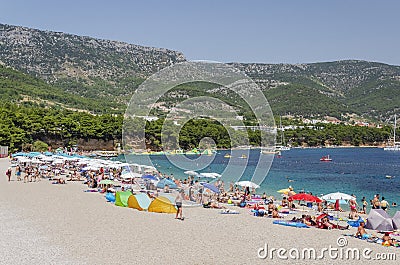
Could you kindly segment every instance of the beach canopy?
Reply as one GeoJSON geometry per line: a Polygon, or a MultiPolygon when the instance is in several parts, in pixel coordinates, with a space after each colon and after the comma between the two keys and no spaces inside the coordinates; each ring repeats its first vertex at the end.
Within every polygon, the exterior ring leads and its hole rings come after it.
{"type": "Polygon", "coordinates": [[[144,179],[145,179],[157,181],[159,179],[155,176],[151,175],[145,175],[141,177],[144,179]]]}
{"type": "Polygon", "coordinates": [[[400,230],[400,211],[397,211],[393,217],[392,219],[393,225],[395,230],[400,230]]]}
{"type": "Polygon", "coordinates": [[[201,173],[197,175],[197,177],[204,178],[211,178],[213,179],[221,177],[221,174],[213,172],[209,173],[201,173]]]}
{"type": "Polygon", "coordinates": [[[126,207],[128,206],[128,202],[129,196],[133,195],[132,194],[132,192],[128,191],[117,191],[115,197],[115,205],[118,206],[122,207],[126,207]]]}
{"type": "Polygon", "coordinates": [[[220,193],[220,190],[216,186],[209,183],[202,183],[202,185],[203,185],[205,189],[209,189],[211,191],[215,193],[220,193]]]}
{"type": "Polygon", "coordinates": [[[101,180],[98,184],[109,185],[116,185],[116,184],[113,180],[107,179],[103,179],[105,180],[101,180]]]}
{"type": "Polygon", "coordinates": [[[130,196],[128,200],[128,207],[131,208],[141,211],[147,210],[152,201],[146,193],[138,193],[140,194],[132,195],[130,196]]]}
{"type": "Polygon", "coordinates": [[[198,173],[194,171],[190,170],[186,171],[183,173],[189,175],[194,176],[198,175],[198,173]]]}
{"type": "Polygon", "coordinates": [[[384,210],[380,209],[371,209],[371,210],[367,218],[366,228],[375,230],[384,231],[393,231],[393,224],[392,219],[384,210]]]}
{"type": "Polygon", "coordinates": [[[289,197],[288,200],[291,201],[297,200],[298,201],[315,202],[319,203],[323,201],[319,198],[315,196],[305,193],[299,193],[289,197]]]}
{"type": "Polygon", "coordinates": [[[112,193],[107,193],[105,196],[106,200],[110,202],[115,202],[115,195],[112,193]]]}
{"type": "MultiPolygon", "coordinates": [[[[327,194],[321,197],[323,199],[328,201],[332,201],[341,200],[342,202],[344,201],[355,200],[356,198],[350,195],[344,193],[338,192],[333,193],[327,194]]],[[[340,203],[343,204],[345,203],[340,203]]]]}
{"type": "Polygon", "coordinates": [[[157,188],[163,189],[167,184],[171,189],[176,189],[177,187],[177,186],[173,181],[166,178],[165,178],[161,180],[157,183],[157,188]]]}
{"type": "Polygon", "coordinates": [[[249,181],[238,181],[240,182],[236,182],[235,185],[241,186],[244,187],[255,188],[259,188],[260,186],[253,182],[249,181]]]}
{"type": "Polygon", "coordinates": [[[174,200],[172,197],[168,196],[159,196],[152,201],[149,206],[148,209],[149,212],[166,213],[176,213],[177,211],[174,204],[174,200]]]}

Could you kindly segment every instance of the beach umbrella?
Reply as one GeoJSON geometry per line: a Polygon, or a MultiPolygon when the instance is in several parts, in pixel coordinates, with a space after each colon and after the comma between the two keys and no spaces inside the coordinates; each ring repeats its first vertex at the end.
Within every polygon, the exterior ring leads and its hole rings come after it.
{"type": "Polygon", "coordinates": [[[344,204],[346,204],[348,200],[355,200],[356,198],[350,195],[344,193],[338,192],[333,193],[327,194],[321,197],[323,199],[329,201],[334,201],[339,200],[339,203],[344,204]],[[341,203],[342,202],[344,203],[341,203]]]}
{"type": "Polygon", "coordinates": [[[177,186],[173,181],[166,178],[165,178],[161,180],[157,183],[157,188],[161,188],[162,189],[167,185],[172,189],[176,189],[177,187],[177,186]]]}
{"type": "Polygon", "coordinates": [[[27,153],[23,152],[19,152],[11,155],[13,156],[11,157],[25,156],[27,156],[27,153]]]}
{"type": "Polygon", "coordinates": [[[215,193],[220,193],[220,190],[216,186],[209,183],[202,183],[203,187],[208,189],[215,193]]]}
{"type": "Polygon", "coordinates": [[[237,182],[234,184],[242,187],[256,188],[260,188],[260,186],[253,182],[249,181],[240,181],[238,182],[237,182]]]}
{"type": "Polygon", "coordinates": [[[194,171],[188,170],[189,171],[185,171],[184,174],[192,176],[194,176],[198,175],[198,173],[194,171]]]}
{"type": "Polygon", "coordinates": [[[44,157],[40,160],[45,161],[49,162],[55,160],[51,157],[46,156],[44,157]]]}
{"type": "Polygon", "coordinates": [[[206,178],[211,178],[213,179],[221,177],[221,175],[217,173],[213,173],[215,172],[211,173],[201,173],[196,176],[206,178]]]}
{"type": "Polygon", "coordinates": [[[104,179],[100,181],[99,184],[108,185],[113,185],[117,184],[113,181],[109,179],[104,179]]]}
{"type": "Polygon", "coordinates": [[[286,194],[286,196],[289,192],[290,191],[289,188],[285,188],[287,189],[283,189],[276,191],[279,193],[286,194]]]}
{"type": "Polygon", "coordinates": [[[155,176],[151,175],[145,175],[140,178],[151,180],[157,181],[159,179],[155,176]]]}
{"type": "Polygon", "coordinates": [[[99,167],[91,166],[87,166],[83,168],[82,169],[82,170],[87,171],[94,171],[99,170],[99,167]]]}
{"type": "Polygon", "coordinates": [[[323,201],[319,198],[315,196],[305,193],[299,193],[289,197],[288,200],[291,201],[295,200],[300,201],[312,202],[316,202],[318,203],[323,201]]]}

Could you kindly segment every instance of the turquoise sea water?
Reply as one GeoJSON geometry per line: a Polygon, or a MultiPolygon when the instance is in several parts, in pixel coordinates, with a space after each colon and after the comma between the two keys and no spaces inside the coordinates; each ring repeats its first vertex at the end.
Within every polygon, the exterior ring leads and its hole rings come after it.
{"type": "MultiPolygon", "coordinates": [[[[400,203],[400,152],[389,152],[379,148],[318,148],[314,149],[294,149],[282,152],[281,158],[275,157],[269,170],[269,163],[264,160],[262,164],[257,166],[260,153],[257,149],[249,151],[248,159],[240,158],[242,151],[238,150],[233,151],[231,159],[223,157],[231,150],[219,151],[208,166],[199,172],[211,172],[224,173],[222,178],[227,186],[230,181],[245,180],[251,179],[256,168],[258,173],[255,179],[261,187],[256,191],[260,193],[265,192],[276,197],[280,196],[276,191],[291,185],[297,193],[302,190],[311,192],[315,195],[325,194],[338,191],[357,195],[357,201],[361,206],[361,199],[364,195],[368,201],[377,193],[386,198],[390,203],[395,202],[400,203]],[[330,155],[333,160],[332,162],[320,162],[320,158],[325,155],[330,155]],[[395,176],[391,179],[386,179],[386,175],[395,176]],[[229,160],[231,165],[225,173],[229,160]],[[244,174],[240,173],[241,168],[245,168],[244,174]],[[265,179],[261,175],[266,175],[265,179]]],[[[187,177],[183,172],[189,168],[191,164],[195,167],[196,161],[183,162],[186,169],[176,167],[164,156],[150,156],[152,163],[160,172],[180,178],[187,177]]],[[[129,162],[141,163],[146,162],[144,155],[128,156],[129,162]]],[[[399,208],[391,209],[391,213],[396,212],[399,208]]],[[[122,155],[118,160],[124,160],[122,155]]],[[[174,158],[179,160],[179,155],[174,158]]]]}

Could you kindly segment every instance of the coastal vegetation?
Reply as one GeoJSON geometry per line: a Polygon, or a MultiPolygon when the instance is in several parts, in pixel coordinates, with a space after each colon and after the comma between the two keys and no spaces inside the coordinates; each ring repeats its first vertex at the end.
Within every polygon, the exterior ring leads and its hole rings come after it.
{"type": "MultiPolygon", "coordinates": [[[[19,105],[3,102],[0,106],[0,145],[8,145],[11,150],[20,150],[32,145],[35,150],[45,150],[44,144],[54,145],[54,143],[61,143],[66,146],[75,146],[80,139],[86,140],[95,139],[106,141],[122,141],[123,116],[110,114],[94,115],[89,113],[53,108],[28,105],[19,105]]],[[[216,148],[228,148],[245,145],[260,146],[260,131],[236,131],[229,127],[225,128],[221,123],[211,119],[193,119],[186,123],[178,133],[173,123],[164,123],[164,118],[155,121],[147,122],[145,131],[147,148],[154,150],[161,150],[163,145],[162,133],[169,139],[166,143],[179,143],[179,145],[166,146],[172,150],[179,148],[186,150],[199,147],[201,140],[207,137],[213,140],[216,148]]],[[[377,145],[387,140],[391,134],[390,127],[377,128],[363,127],[339,124],[316,124],[311,127],[307,126],[299,126],[295,129],[284,130],[285,142],[295,146],[357,145],[377,145]]],[[[131,129],[144,121],[140,119],[125,121],[131,129]]],[[[277,139],[280,139],[279,131],[277,139]]]]}

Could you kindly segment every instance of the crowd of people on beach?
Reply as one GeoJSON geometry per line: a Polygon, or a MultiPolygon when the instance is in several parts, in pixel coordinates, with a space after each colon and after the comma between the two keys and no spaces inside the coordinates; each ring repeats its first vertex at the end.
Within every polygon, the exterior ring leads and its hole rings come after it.
{"type": "MultiPolygon", "coordinates": [[[[228,206],[233,205],[246,209],[253,215],[259,217],[267,217],[282,219],[292,213],[301,213],[305,208],[315,210],[316,215],[304,214],[299,217],[294,217],[288,221],[322,229],[346,229],[350,227],[332,222],[330,212],[334,211],[339,212],[343,211],[339,204],[331,201],[324,200],[320,202],[303,204],[297,203],[290,199],[295,193],[291,185],[280,201],[271,196],[267,196],[265,192],[261,195],[257,195],[255,188],[237,186],[231,182],[226,191],[224,182],[218,178],[212,181],[205,181],[195,176],[189,176],[183,179],[176,178],[172,175],[163,174],[157,171],[151,172],[152,176],[170,181],[162,189],[158,188],[152,180],[139,177],[127,179],[122,178],[124,167],[101,167],[94,169],[85,169],[85,163],[78,163],[79,160],[66,160],[61,163],[34,163],[22,162],[16,158],[12,158],[13,166],[8,168],[6,174],[8,181],[16,180],[25,183],[37,182],[43,179],[50,179],[52,184],[65,184],[70,181],[80,181],[93,191],[114,193],[119,190],[131,190],[135,192],[146,192],[151,199],[163,194],[171,194],[175,196],[175,207],[177,208],[176,219],[184,220],[183,212],[184,202],[189,201],[207,208],[222,209],[226,213],[237,213],[229,210],[228,206]],[[103,180],[113,180],[114,184],[101,185],[103,180]],[[204,185],[204,183],[214,186],[214,188],[204,185]]],[[[353,193],[354,199],[348,200],[349,211],[348,220],[358,220],[362,214],[366,214],[369,206],[373,209],[380,209],[387,211],[391,207],[397,207],[395,201],[391,204],[377,193],[368,203],[366,197],[361,198],[361,207],[357,204],[356,197],[353,193]]],[[[361,222],[356,235],[364,238],[368,236],[361,222]]],[[[393,239],[390,243],[397,244],[393,239]]]]}

